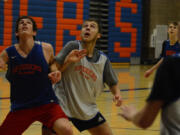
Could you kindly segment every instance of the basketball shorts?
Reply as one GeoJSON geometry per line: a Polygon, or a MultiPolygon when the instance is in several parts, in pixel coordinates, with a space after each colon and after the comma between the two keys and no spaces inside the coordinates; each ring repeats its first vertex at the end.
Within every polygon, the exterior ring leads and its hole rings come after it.
{"type": "MultiPolygon", "coordinates": [[[[107,121],[105,119],[99,111],[96,115],[96,116],[89,120],[81,120],[73,118],[69,118],[69,119],[77,129],[81,132],[85,130],[87,130],[91,128],[93,128],[97,126],[102,124],[103,123],[107,121]]],[[[44,124],[42,128],[46,129],[47,130],[48,128],[48,126],[47,128],[44,124]]],[[[54,133],[55,133],[53,130],[51,131],[54,133]]]]}
{"type": "Polygon", "coordinates": [[[38,121],[42,123],[50,129],[52,129],[53,125],[53,124],[57,119],[62,118],[67,118],[67,117],[58,104],[54,103],[48,103],[50,104],[42,105],[37,107],[26,109],[9,112],[4,121],[0,127],[0,135],[21,135],[33,122],[38,121]]]}
{"type": "Polygon", "coordinates": [[[81,132],[88,129],[93,128],[97,126],[102,124],[102,123],[106,122],[105,118],[103,116],[99,111],[95,116],[96,117],[91,118],[93,119],[87,120],[81,120],[73,118],[69,118],[69,119],[80,132],[81,132]]]}

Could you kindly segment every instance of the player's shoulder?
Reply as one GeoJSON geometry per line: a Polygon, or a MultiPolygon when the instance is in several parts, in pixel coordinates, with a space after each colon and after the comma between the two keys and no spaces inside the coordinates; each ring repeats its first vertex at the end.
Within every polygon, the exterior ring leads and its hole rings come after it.
{"type": "Polygon", "coordinates": [[[99,50],[96,49],[97,53],[99,53],[99,55],[107,59],[108,59],[108,57],[103,51],[99,50]]]}
{"type": "Polygon", "coordinates": [[[49,51],[53,51],[53,47],[50,43],[46,42],[39,41],[35,41],[36,45],[41,45],[43,49],[44,50],[49,51]]]}
{"type": "Polygon", "coordinates": [[[80,41],[78,40],[70,40],[72,41],[68,41],[67,44],[79,44],[80,41]]]}
{"type": "Polygon", "coordinates": [[[70,50],[79,49],[80,42],[77,40],[72,40],[74,41],[70,41],[65,44],[64,48],[70,50]]]}
{"type": "Polygon", "coordinates": [[[49,46],[47,47],[52,46],[51,44],[47,42],[42,42],[44,41],[40,42],[42,41],[36,41],[34,42],[38,45],[47,46],[49,46]]]}
{"type": "Polygon", "coordinates": [[[67,46],[72,46],[79,47],[80,41],[76,40],[71,40],[73,41],[69,41],[64,45],[67,46]]]}
{"type": "Polygon", "coordinates": [[[106,56],[107,58],[107,56],[103,51],[99,50],[96,49],[100,55],[106,56]]]}
{"type": "Polygon", "coordinates": [[[52,44],[51,44],[47,42],[44,42],[36,41],[34,42],[38,45],[42,45],[43,48],[52,48],[52,44]]]}
{"type": "Polygon", "coordinates": [[[97,58],[98,56],[98,60],[102,60],[106,62],[104,63],[106,63],[110,61],[107,55],[102,51],[95,48],[94,49],[94,54],[97,58]]]}
{"type": "Polygon", "coordinates": [[[163,41],[165,43],[170,43],[170,40],[168,39],[163,41]]]}
{"type": "Polygon", "coordinates": [[[170,40],[164,40],[162,44],[163,46],[170,45],[170,40]]]}
{"type": "Polygon", "coordinates": [[[20,44],[16,43],[12,45],[5,48],[2,52],[4,53],[5,52],[10,53],[15,51],[16,49],[15,48],[20,44]]]}

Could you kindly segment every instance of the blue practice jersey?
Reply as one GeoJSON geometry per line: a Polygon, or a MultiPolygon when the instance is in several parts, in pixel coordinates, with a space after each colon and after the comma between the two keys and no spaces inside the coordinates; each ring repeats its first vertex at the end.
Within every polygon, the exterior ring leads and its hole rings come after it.
{"type": "Polygon", "coordinates": [[[173,54],[178,53],[180,52],[180,46],[178,42],[177,41],[174,45],[170,45],[170,41],[169,40],[165,40],[163,43],[163,49],[162,47],[161,57],[165,57],[173,54]]]}
{"type": "Polygon", "coordinates": [[[26,58],[22,57],[17,51],[14,45],[6,49],[9,58],[8,69],[6,76],[10,83],[10,87],[11,93],[10,92],[11,107],[11,111],[16,110],[34,107],[37,106],[50,103],[51,102],[57,102],[57,99],[52,88],[52,86],[51,82],[48,77],[49,69],[48,63],[46,61],[44,57],[42,46],[43,45],[35,44],[31,51],[26,58]]]}

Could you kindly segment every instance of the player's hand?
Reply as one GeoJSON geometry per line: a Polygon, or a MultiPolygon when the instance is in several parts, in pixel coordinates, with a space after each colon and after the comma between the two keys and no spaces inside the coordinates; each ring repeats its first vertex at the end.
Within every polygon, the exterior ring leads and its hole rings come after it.
{"type": "Polygon", "coordinates": [[[121,116],[125,119],[129,121],[132,121],[133,118],[137,112],[136,108],[133,106],[122,106],[121,108],[121,112],[118,114],[121,116]]]}
{"type": "Polygon", "coordinates": [[[153,71],[149,69],[149,70],[146,71],[144,75],[145,78],[147,78],[151,75],[153,71]]]}
{"type": "Polygon", "coordinates": [[[84,49],[80,50],[73,50],[67,55],[66,60],[70,62],[77,62],[81,60],[79,59],[82,59],[85,55],[86,57],[87,51],[84,49]]]}
{"type": "Polygon", "coordinates": [[[115,101],[116,106],[119,106],[117,107],[121,106],[122,102],[122,98],[120,94],[116,94],[115,96],[114,94],[113,101],[114,103],[115,101]]]}
{"type": "Polygon", "coordinates": [[[60,81],[61,79],[61,72],[57,70],[58,71],[54,71],[48,74],[49,79],[51,80],[52,84],[54,84],[60,81]]]}

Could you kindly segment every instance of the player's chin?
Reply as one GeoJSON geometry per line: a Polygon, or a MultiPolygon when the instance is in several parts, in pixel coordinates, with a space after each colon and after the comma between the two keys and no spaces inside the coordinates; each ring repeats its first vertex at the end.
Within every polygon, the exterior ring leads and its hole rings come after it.
{"type": "Polygon", "coordinates": [[[82,42],[90,42],[92,40],[88,37],[84,37],[82,40],[84,41],[82,42]]]}

